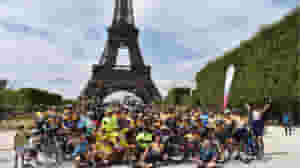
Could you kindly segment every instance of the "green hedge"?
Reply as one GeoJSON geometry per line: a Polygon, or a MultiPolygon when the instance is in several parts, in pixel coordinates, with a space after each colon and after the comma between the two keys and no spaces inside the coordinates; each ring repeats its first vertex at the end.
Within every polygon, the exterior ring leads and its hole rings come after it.
{"type": "Polygon", "coordinates": [[[168,93],[167,99],[167,103],[169,104],[184,105],[188,105],[192,104],[192,98],[190,94],[190,88],[172,88],[168,93]]]}
{"type": "Polygon", "coordinates": [[[197,89],[194,93],[194,101],[199,101],[206,104],[222,104],[223,102],[225,77],[225,70],[230,64],[234,64],[237,70],[233,82],[231,90],[232,95],[230,96],[229,103],[233,105],[239,105],[242,101],[261,102],[264,96],[280,97],[287,96],[298,96],[300,93],[295,91],[296,80],[299,78],[299,73],[296,69],[297,63],[296,51],[297,45],[297,38],[296,34],[297,18],[299,15],[299,8],[297,8],[278,22],[268,26],[264,26],[260,32],[256,33],[254,37],[246,41],[242,41],[239,47],[225,53],[223,57],[219,57],[216,61],[211,62],[196,75],[197,89]]]}
{"type": "Polygon", "coordinates": [[[0,92],[0,111],[7,112],[14,112],[21,113],[28,112],[32,111],[34,107],[41,104],[46,105],[58,105],[58,106],[66,104],[74,104],[78,103],[78,101],[69,99],[64,100],[62,96],[58,94],[49,92],[45,90],[33,88],[23,88],[21,89],[16,90],[6,89],[1,89],[0,92]]]}

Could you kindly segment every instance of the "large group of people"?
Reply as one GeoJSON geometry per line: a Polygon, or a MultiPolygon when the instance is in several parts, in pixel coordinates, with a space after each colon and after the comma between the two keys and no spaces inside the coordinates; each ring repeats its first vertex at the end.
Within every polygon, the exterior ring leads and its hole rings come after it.
{"type": "MultiPolygon", "coordinates": [[[[138,112],[132,112],[128,106],[120,104],[108,106],[104,111],[104,114],[99,118],[91,116],[88,110],[79,110],[71,105],[65,107],[63,113],[58,113],[54,107],[50,107],[46,112],[36,112],[34,130],[36,130],[35,135],[40,137],[35,149],[41,150],[45,140],[55,136],[62,137],[66,139],[61,147],[65,155],[69,154],[74,163],[77,168],[93,165],[98,165],[95,167],[107,167],[117,162],[127,163],[134,162],[134,166],[144,168],[155,167],[157,162],[167,162],[172,159],[182,156],[181,160],[191,160],[197,163],[198,168],[213,168],[217,167],[218,163],[223,163],[227,160],[234,159],[241,159],[249,161],[258,155],[253,156],[249,155],[259,149],[263,149],[263,142],[264,122],[262,119],[263,113],[267,111],[270,106],[270,102],[262,106],[245,104],[245,106],[251,115],[243,116],[228,109],[222,112],[216,113],[205,111],[199,107],[187,109],[183,112],[178,112],[173,106],[163,111],[154,111],[152,105],[145,105],[142,111],[138,112]]],[[[17,146],[23,146],[24,140],[17,146]]]]}

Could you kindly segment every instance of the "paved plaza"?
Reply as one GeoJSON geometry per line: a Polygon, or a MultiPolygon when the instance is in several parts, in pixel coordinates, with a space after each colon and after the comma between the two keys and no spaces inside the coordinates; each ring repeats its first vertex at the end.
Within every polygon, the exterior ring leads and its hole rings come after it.
{"type": "MultiPolygon", "coordinates": [[[[300,166],[297,166],[300,153],[299,144],[300,146],[300,136],[296,136],[300,134],[300,128],[295,129],[295,136],[287,137],[283,136],[283,129],[279,127],[272,127],[268,134],[265,138],[266,148],[266,152],[265,159],[261,161],[254,161],[248,165],[241,163],[237,161],[233,161],[225,165],[224,168],[283,168],[284,166],[288,166],[288,168],[296,168],[300,166]]],[[[13,168],[13,162],[12,160],[14,155],[13,151],[9,151],[12,147],[13,137],[15,133],[12,131],[1,131],[0,136],[0,168],[13,168]]],[[[170,165],[164,167],[185,168],[189,168],[196,167],[192,164],[182,164],[180,165],[170,165]]],[[[72,168],[71,163],[64,163],[61,168],[72,168]]],[[[124,168],[128,166],[113,166],[115,167],[124,168]]],[[[42,156],[41,159],[45,159],[42,156]]]]}

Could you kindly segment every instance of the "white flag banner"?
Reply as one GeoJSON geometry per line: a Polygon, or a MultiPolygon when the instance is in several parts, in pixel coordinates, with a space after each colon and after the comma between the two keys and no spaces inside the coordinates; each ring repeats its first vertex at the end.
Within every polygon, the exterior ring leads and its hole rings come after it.
{"type": "Polygon", "coordinates": [[[225,79],[224,95],[224,110],[226,109],[228,102],[228,101],[230,90],[232,83],[234,75],[235,69],[233,65],[231,63],[227,69],[225,79]]]}

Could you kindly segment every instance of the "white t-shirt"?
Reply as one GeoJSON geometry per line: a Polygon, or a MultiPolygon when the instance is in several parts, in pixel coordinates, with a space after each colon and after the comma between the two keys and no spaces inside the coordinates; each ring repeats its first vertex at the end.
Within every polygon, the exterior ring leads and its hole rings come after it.
{"type": "Polygon", "coordinates": [[[262,112],[255,110],[253,112],[253,120],[261,120],[262,118],[262,112]]]}

